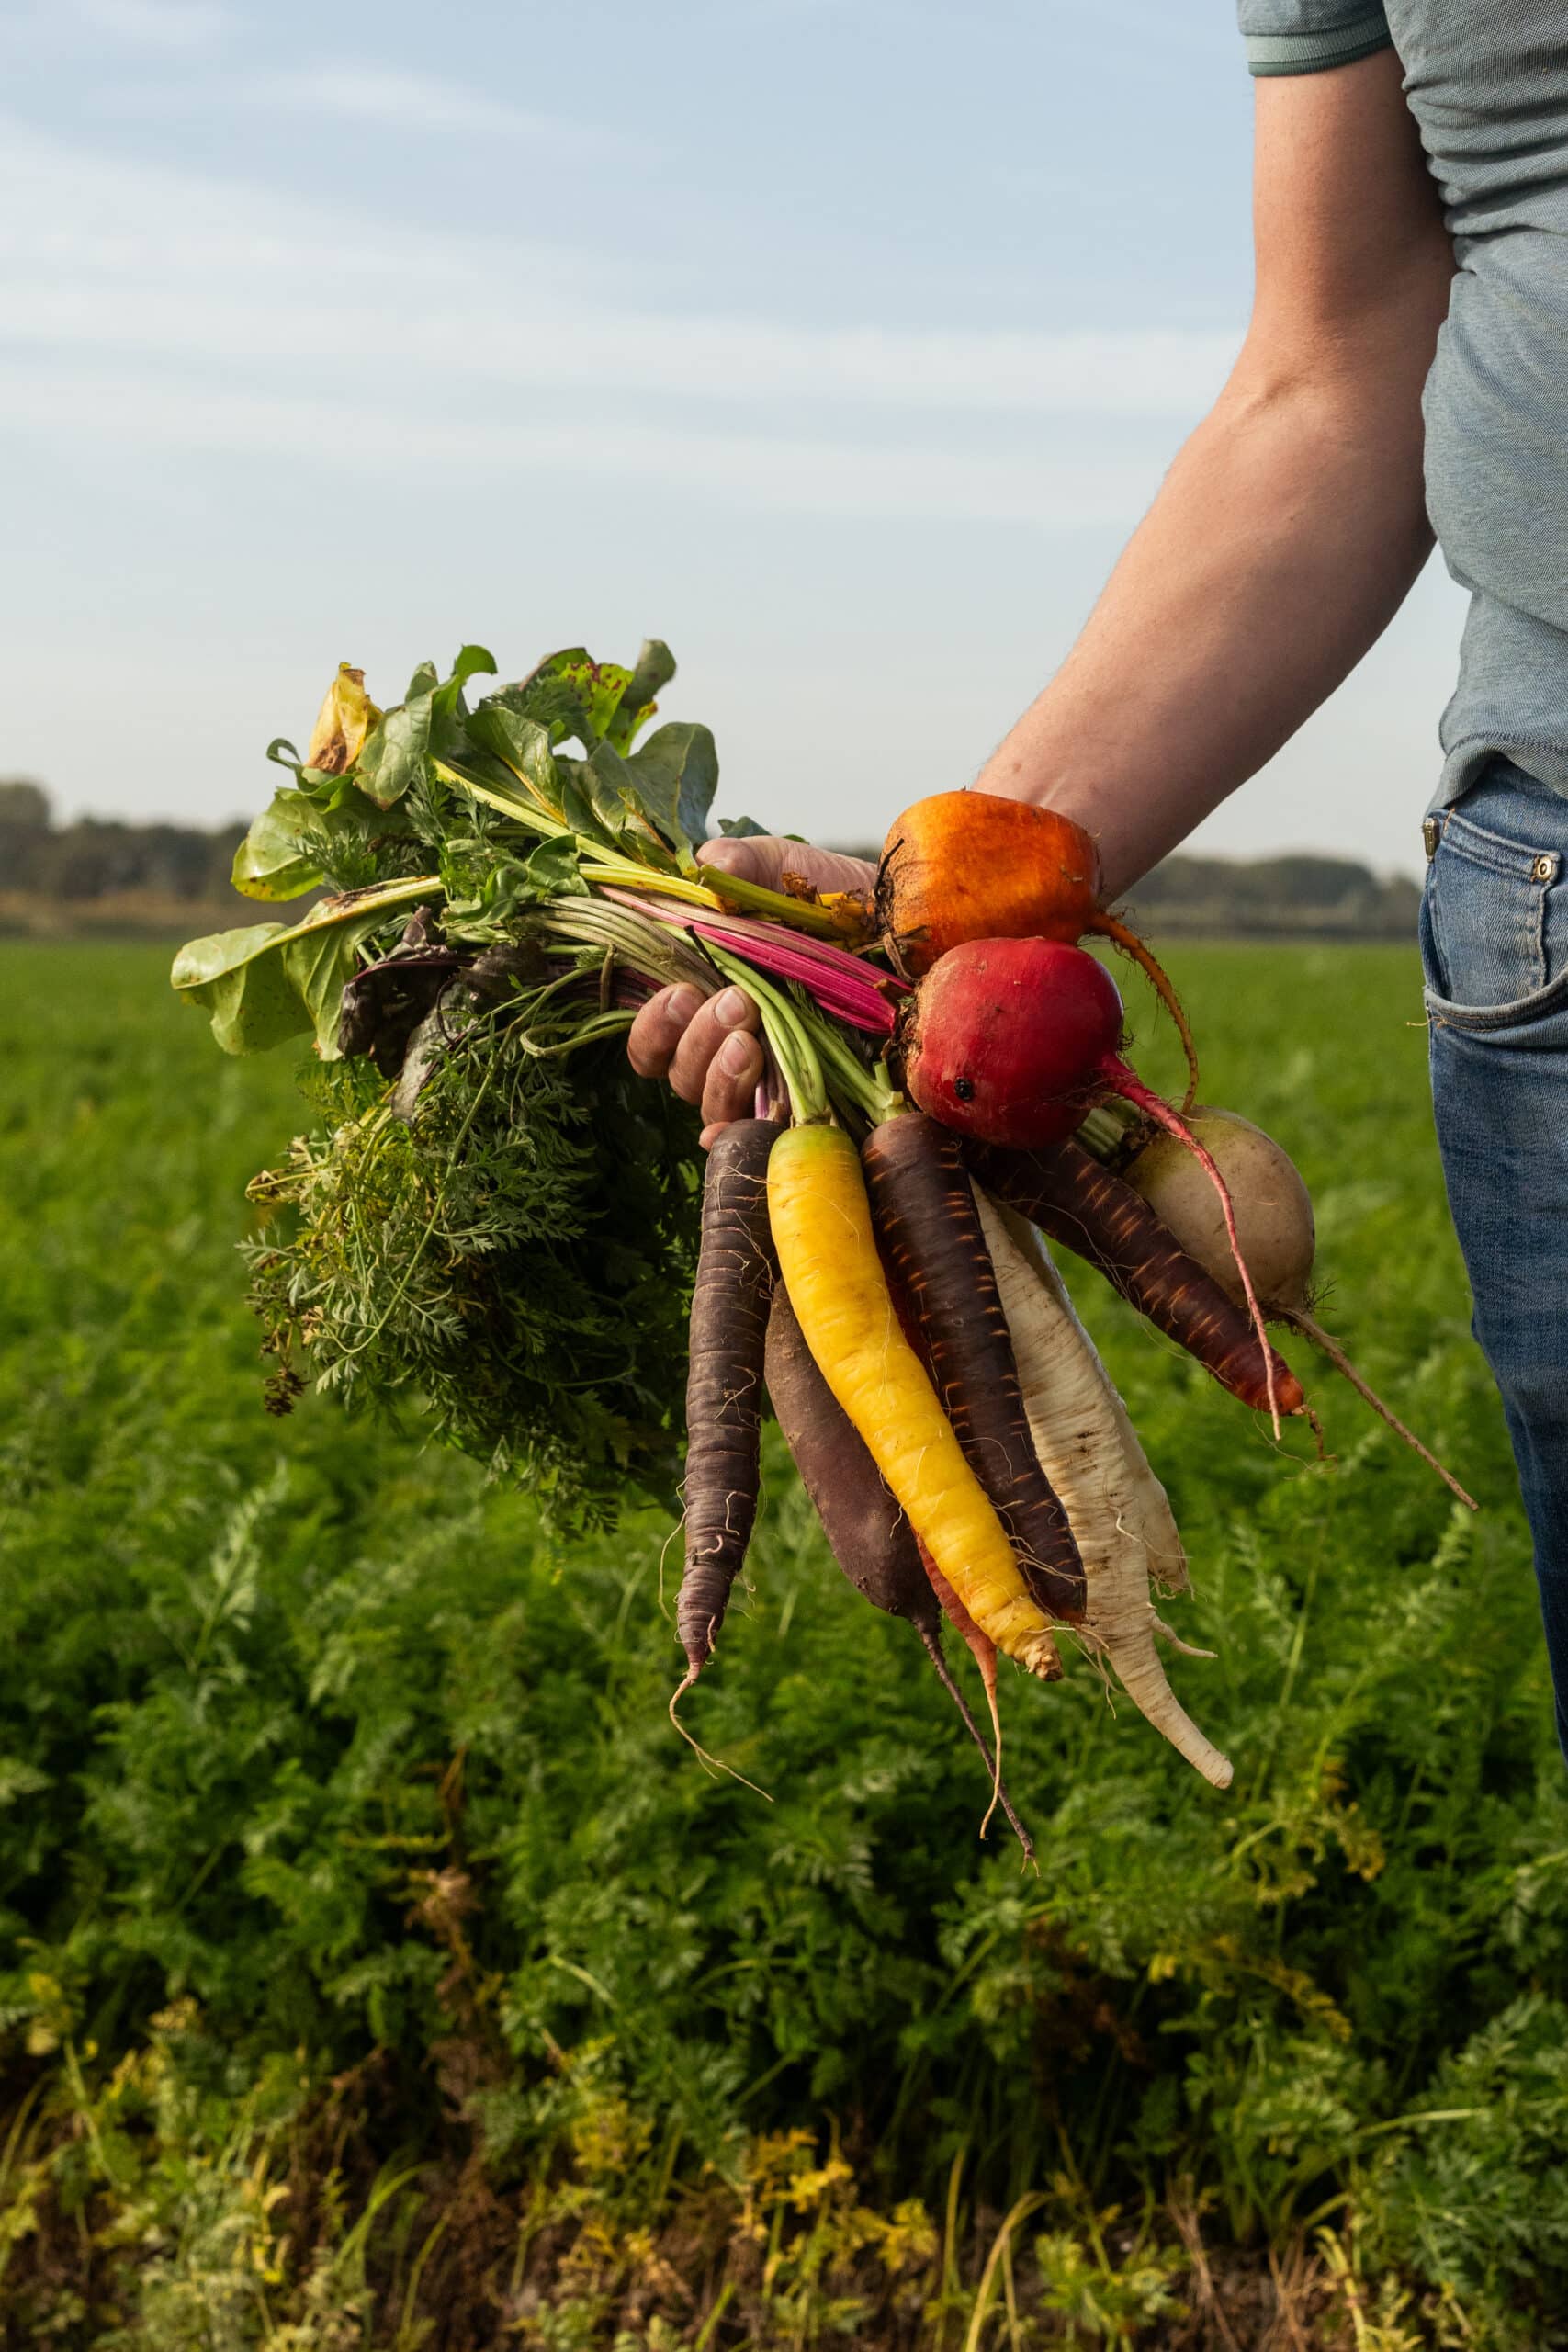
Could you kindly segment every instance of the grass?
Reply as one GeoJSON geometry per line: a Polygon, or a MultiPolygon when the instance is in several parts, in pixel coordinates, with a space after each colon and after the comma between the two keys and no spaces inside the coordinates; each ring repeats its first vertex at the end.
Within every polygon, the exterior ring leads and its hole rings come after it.
{"type": "Polygon", "coordinates": [[[0,1239],[7,1317],[0,1354],[0,2323],[7,2346],[599,2346],[1144,2344],[1551,2345],[1568,2299],[1568,1818],[1525,1537],[1496,1404],[1475,1351],[1430,1135],[1415,959],[1397,949],[1187,948],[1171,957],[1205,1050],[1206,1087],[1280,1136],[1315,1193],[1328,1323],[1485,1506],[1473,1522],[1344,1388],[1314,1377],[1335,1460],[1280,1459],[1254,1421],[1071,1266],[1075,1289],[1177,1506],[1199,1588],[1179,1629],[1220,1656],[1172,1668],[1185,1702],[1237,1762],[1235,1790],[1218,1798],[1083,1669],[1055,1691],[1007,1687],[1010,1780],[1041,1848],[1038,1879],[977,1830],[985,1783],[908,1631],[872,1616],[837,1574],[775,1454],[748,1597],[689,1710],[693,1729],[774,1799],[705,1775],[664,1718],[678,1660],[660,1565],[670,1527],[644,1513],[592,1544],[546,1543],[525,1498],[317,1400],[268,1421],[238,1256],[245,1181],[305,1119],[288,1062],[229,1063],[164,992],[161,955],[141,946],[0,944],[0,1239]]]}

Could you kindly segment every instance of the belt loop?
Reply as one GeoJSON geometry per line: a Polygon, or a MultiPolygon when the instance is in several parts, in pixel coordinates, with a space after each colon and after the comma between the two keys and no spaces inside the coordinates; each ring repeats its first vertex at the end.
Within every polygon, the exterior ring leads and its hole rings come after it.
{"type": "Polygon", "coordinates": [[[1440,841],[1443,828],[1443,819],[1436,813],[1426,816],[1422,827],[1422,834],[1427,860],[1429,864],[1434,858],[1440,841]]]}

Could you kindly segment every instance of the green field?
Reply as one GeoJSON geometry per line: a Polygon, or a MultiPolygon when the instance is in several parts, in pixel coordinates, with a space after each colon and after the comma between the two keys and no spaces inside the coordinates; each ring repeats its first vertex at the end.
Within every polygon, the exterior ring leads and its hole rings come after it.
{"type": "Polygon", "coordinates": [[[1282,2294],[1303,2343],[1540,2346],[1568,2302],[1568,1800],[1500,1414],[1473,1344],[1430,1130],[1416,962],[1398,949],[1185,949],[1172,959],[1206,1054],[1206,1091],[1260,1120],[1295,1154],[1318,1203],[1325,1318],[1485,1506],[1473,1522],[1343,1387],[1313,1376],[1333,1459],[1278,1455],[1262,1428],[1072,1264],[1066,1271],[1178,1509],[1198,1586],[1179,1630],[1220,1655],[1172,1665],[1185,1703],[1237,1762],[1235,1790],[1216,1797],[1081,1664],[1062,1688],[1005,1687],[1009,1779],[1041,1849],[1035,1877],[999,1838],[976,1841],[987,1785],[908,1629],[874,1617],[840,1579],[775,1455],[752,1579],[686,1720],[772,1799],[705,1772],[664,1714],[677,1670],[664,1521],[645,1513],[582,1546],[545,1541],[525,1499],[318,1399],[268,1420],[241,1259],[244,1181],[308,1121],[288,1059],[231,1063],[167,994],[159,950],[62,944],[0,947],[5,1322],[0,1355],[0,1847],[6,2074],[0,2138],[0,2340],[15,2347],[640,2346],[840,2343],[1264,2345],[1282,2294]]]}

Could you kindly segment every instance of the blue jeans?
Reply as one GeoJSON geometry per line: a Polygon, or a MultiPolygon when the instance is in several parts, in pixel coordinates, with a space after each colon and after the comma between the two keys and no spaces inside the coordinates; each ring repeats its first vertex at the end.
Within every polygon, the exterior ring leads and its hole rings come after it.
{"type": "Polygon", "coordinates": [[[1427,818],[1428,866],[1420,920],[1435,1114],[1448,1194],[1474,1296],[1473,1329],[1501,1392],[1533,1540],[1544,1627],[1555,1687],[1559,1738],[1568,1758],[1568,802],[1502,757],[1495,757],[1460,802],[1427,818]]]}

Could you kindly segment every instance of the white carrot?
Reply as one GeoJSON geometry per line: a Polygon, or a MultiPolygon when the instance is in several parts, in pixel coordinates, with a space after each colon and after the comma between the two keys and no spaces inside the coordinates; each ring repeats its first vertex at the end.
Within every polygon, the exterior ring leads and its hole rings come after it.
{"type": "Polygon", "coordinates": [[[992,1202],[976,1186],[976,1197],[1018,1365],[1025,1411],[1040,1463],[1066,1512],[1082,1557],[1089,1594],[1083,1633],[1104,1651],[1138,1711],[1217,1789],[1230,1785],[1233,1766],[1187,1715],[1171,1690],[1156,1648],[1156,1634],[1177,1643],[1149,1599],[1151,1577],[1168,1590],[1188,1590],[1185,1555],[1165,1491],[1148,1463],[1124,1408],[1043,1245],[1027,1221],[992,1202]]]}

